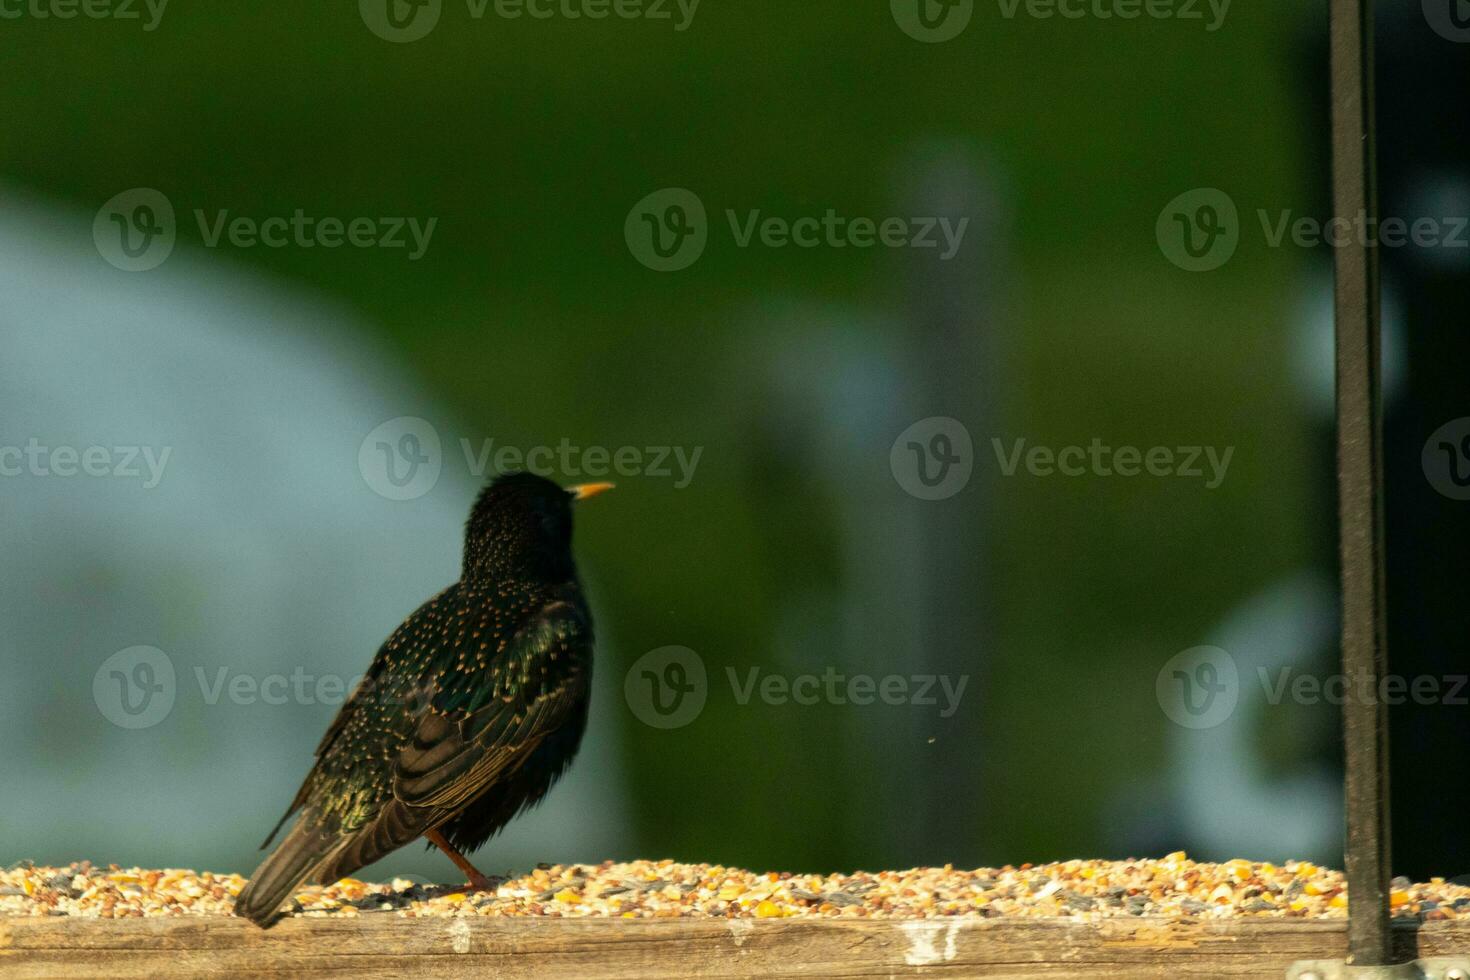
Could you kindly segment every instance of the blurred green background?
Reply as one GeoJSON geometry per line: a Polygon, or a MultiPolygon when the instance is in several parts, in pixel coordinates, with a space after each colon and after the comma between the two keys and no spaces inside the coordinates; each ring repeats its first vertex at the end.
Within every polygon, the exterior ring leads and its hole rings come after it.
{"type": "MultiPolygon", "coordinates": [[[[960,38],[925,45],[898,29],[886,3],[701,4],[686,31],[667,21],[473,18],[452,0],[427,38],[398,45],[374,36],[351,3],[240,7],[173,1],[154,32],[131,22],[23,18],[0,22],[6,89],[0,183],[44,205],[49,233],[88,250],[94,211],[127,187],[158,188],[179,212],[176,268],[217,267],[330,303],[355,325],[346,347],[377,353],[435,404],[449,468],[460,436],[508,444],[703,446],[691,485],[635,477],[579,515],[578,552],[602,626],[598,718],[613,747],[620,824],[608,855],[555,852],[531,842],[504,861],[649,855],[791,870],[1035,861],[1195,843],[1167,788],[1171,740],[1189,737],[1159,710],[1154,678],[1175,653],[1208,641],[1233,607],[1318,558],[1312,403],[1296,377],[1294,333],[1315,266],[1304,250],[1267,247],[1254,210],[1308,209],[1319,199],[1304,4],[1236,4],[1220,31],[1182,20],[1010,19],[983,3],[960,38]],[[973,196],[976,244],[945,268],[900,250],[736,247],[723,211],[884,216],[920,213],[935,165],[973,196]],[[725,671],[912,673],[935,665],[974,676],[953,718],[917,707],[737,703],[725,671]],[[401,250],[204,247],[193,209],[248,215],[412,215],[439,219],[427,254],[409,262],[401,250]],[[990,440],[1035,443],[1236,447],[1223,486],[1183,479],[1001,476],[990,440]],[[1161,254],[1154,223],[1168,201],[1195,187],[1221,187],[1240,205],[1245,227],[1236,257],[1209,275],[1184,272],[1161,254]],[[961,417],[975,439],[975,476],[944,502],[911,499],[889,474],[889,445],[908,424],[936,414],[961,417]],[[671,643],[697,650],[710,671],[709,704],[693,724],[669,732],[642,725],[621,699],[624,673],[645,652],[671,643]],[[710,213],[709,248],[684,271],[652,272],[628,254],[623,223],[633,203],[664,186],[693,189],[710,213]],[[949,598],[920,616],[967,624],[899,642],[851,617],[854,599],[908,594],[916,578],[949,598]],[[952,319],[984,340],[974,351],[922,334],[928,274],[941,283],[984,283],[984,298],[952,319]],[[915,541],[965,545],[897,553],[884,545],[917,528],[915,541]]],[[[229,820],[111,828],[106,800],[87,832],[51,824],[42,807],[10,813],[0,858],[192,864],[249,872],[253,845],[288,801],[330,709],[289,705],[252,712],[241,730],[290,733],[251,770],[261,792],[229,800],[229,820]]],[[[168,782],[169,759],[213,723],[208,711],[137,734],[96,722],[89,740],[153,739],[135,774],[186,815],[194,793],[168,782]]],[[[112,650],[159,639],[7,649],[37,692],[57,662],[73,662],[82,706],[94,668],[112,650]]],[[[10,752],[5,777],[62,807],[81,796],[64,753],[40,763],[10,752]]],[[[379,636],[424,598],[385,564],[379,636]]],[[[305,604],[336,569],[285,564],[271,574],[305,604]]],[[[190,757],[205,770],[197,795],[231,797],[229,767],[190,757]]],[[[1288,770],[1309,750],[1274,736],[1265,771],[1288,770]]],[[[470,497],[444,485],[425,498],[462,513],[470,497]]],[[[9,567],[5,588],[24,595],[34,584],[26,567],[9,567]]],[[[50,484],[10,480],[0,492],[46,495],[50,484]]],[[[448,866],[415,853],[405,866],[443,877],[448,866]]],[[[352,473],[355,442],[321,463],[352,473]]],[[[129,279],[93,256],[90,276],[129,279]]],[[[300,663],[309,645],[279,654],[276,665],[300,663]]],[[[334,655],[365,666],[371,646],[334,655]]],[[[423,501],[382,509],[395,521],[423,501]]]]}

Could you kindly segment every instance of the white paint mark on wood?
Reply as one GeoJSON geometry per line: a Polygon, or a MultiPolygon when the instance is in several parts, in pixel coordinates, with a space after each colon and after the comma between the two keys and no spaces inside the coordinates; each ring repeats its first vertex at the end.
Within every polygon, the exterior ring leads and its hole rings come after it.
{"type": "Polygon", "coordinates": [[[468,954],[471,948],[471,930],[467,922],[461,918],[456,918],[448,928],[448,932],[451,938],[452,948],[456,954],[468,954]]]}
{"type": "Polygon", "coordinates": [[[952,961],[957,956],[957,933],[961,923],[957,919],[947,923],[940,921],[919,920],[900,924],[900,929],[908,938],[910,945],[905,955],[907,965],[920,966],[952,961]],[[944,947],[938,946],[942,934],[944,947]]]}

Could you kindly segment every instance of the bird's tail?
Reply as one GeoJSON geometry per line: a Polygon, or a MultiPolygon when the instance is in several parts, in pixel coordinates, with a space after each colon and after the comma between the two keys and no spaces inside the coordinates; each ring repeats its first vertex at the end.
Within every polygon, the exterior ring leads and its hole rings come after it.
{"type": "Polygon", "coordinates": [[[340,834],[325,831],[306,812],[281,843],[256,870],[235,901],[235,914],[247,918],[263,928],[270,928],[282,915],[280,907],[289,895],[306,879],[341,840],[340,834]]]}

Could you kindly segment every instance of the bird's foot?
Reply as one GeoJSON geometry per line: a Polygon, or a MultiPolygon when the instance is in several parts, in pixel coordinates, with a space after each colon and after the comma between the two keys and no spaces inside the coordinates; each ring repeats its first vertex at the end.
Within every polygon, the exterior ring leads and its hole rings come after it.
{"type": "Polygon", "coordinates": [[[495,891],[498,886],[491,880],[478,871],[467,859],[451,846],[438,830],[427,831],[425,837],[448,856],[453,863],[467,876],[466,887],[476,891],[495,891]]]}

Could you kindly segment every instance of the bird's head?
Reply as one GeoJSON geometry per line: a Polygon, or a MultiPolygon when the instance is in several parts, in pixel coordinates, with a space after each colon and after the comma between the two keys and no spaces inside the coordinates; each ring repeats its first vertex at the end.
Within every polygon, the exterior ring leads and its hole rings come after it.
{"type": "Polygon", "coordinates": [[[537,581],[561,582],[575,575],[571,549],[572,504],[613,488],[611,483],[595,483],[564,488],[547,479],[531,473],[516,473],[498,477],[479,494],[467,521],[464,560],[464,578],[506,578],[537,581]]]}

